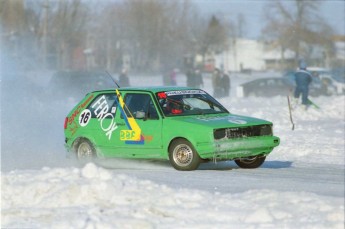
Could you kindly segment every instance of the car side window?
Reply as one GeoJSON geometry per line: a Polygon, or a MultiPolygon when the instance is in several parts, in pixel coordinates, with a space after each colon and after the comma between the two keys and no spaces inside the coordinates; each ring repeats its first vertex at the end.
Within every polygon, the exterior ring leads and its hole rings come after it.
{"type": "Polygon", "coordinates": [[[88,108],[91,112],[91,118],[99,118],[97,119],[106,118],[112,118],[112,115],[106,115],[109,114],[115,114],[117,109],[116,96],[115,94],[109,93],[107,94],[102,94],[96,97],[93,101],[88,107],[88,108]]]}
{"type": "Polygon", "coordinates": [[[150,99],[149,104],[148,110],[148,114],[147,114],[149,119],[153,119],[158,120],[159,118],[157,111],[152,100],[153,99],[150,99]]]}
{"type": "Polygon", "coordinates": [[[158,114],[150,95],[148,94],[139,94],[129,93],[125,95],[124,103],[125,103],[128,109],[124,109],[126,110],[126,115],[129,117],[133,117],[136,119],[158,119],[158,114]]]}

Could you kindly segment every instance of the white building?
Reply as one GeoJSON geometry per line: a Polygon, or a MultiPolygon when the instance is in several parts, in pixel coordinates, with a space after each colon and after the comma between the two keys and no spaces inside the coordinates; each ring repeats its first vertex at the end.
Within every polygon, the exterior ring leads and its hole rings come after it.
{"type": "MultiPolygon", "coordinates": [[[[225,71],[237,72],[246,71],[258,71],[287,69],[296,67],[295,58],[296,52],[286,49],[283,54],[280,46],[264,45],[266,44],[260,41],[239,38],[229,43],[229,47],[222,53],[214,56],[214,67],[221,68],[225,71]]],[[[311,46],[307,49],[311,52],[307,54],[312,61],[310,61],[313,65],[329,67],[330,59],[325,56],[325,50],[319,46],[311,46]]],[[[345,58],[345,42],[342,40],[335,43],[336,54],[335,59],[343,62],[345,58]]]]}
{"type": "Polygon", "coordinates": [[[242,71],[248,69],[256,71],[260,71],[265,70],[266,66],[265,65],[265,61],[263,58],[264,49],[264,45],[260,42],[255,40],[244,39],[240,38],[242,39],[237,39],[232,42],[227,50],[220,54],[215,56],[215,66],[219,68],[223,67],[225,71],[232,71],[237,72],[242,71]]]}

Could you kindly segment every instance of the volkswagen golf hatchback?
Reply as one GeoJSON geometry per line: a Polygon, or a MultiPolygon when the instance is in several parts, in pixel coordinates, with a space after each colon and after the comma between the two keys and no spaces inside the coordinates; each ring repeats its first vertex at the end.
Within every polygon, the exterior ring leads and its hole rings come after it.
{"type": "Polygon", "coordinates": [[[110,157],[158,159],[168,159],[173,167],[178,170],[196,170],[200,163],[208,161],[233,160],[240,168],[257,168],[264,162],[266,157],[280,142],[279,138],[273,135],[271,122],[259,119],[232,114],[223,106],[211,96],[203,90],[183,87],[149,87],[145,88],[124,88],[95,91],[90,93],[72,109],[66,118],[64,126],[65,140],[65,146],[68,151],[76,154],[78,158],[110,157]]]}

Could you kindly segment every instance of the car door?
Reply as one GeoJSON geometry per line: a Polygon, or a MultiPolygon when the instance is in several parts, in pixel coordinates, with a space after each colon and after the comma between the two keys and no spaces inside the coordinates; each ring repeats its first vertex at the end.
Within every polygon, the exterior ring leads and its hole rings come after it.
{"type": "Polygon", "coordinates": [[[119,140],[114,137],[117,130],[118,132],[118,127],[115,119],[118,108],[117,97],[115,92],[106,92],[108,93],[103,93],[96,96],[87,108],[82,111],[79,117],[79,123],[84,129],[84,136],[91,139],[97,149],[101,155],[116,154],[117,152],[114,146],[118,145],[119,140]]]}
{"type": "Polygon", "coordinates": [[[119,102],[118,111],[115,117],[118,129],[114,132],[114,136],[118,141],[117,149],[130,157],[149,158],[155,158],[160,157],[162,148],[162,118],[157,111],[157,108],[150,93],[146,92],[120,92],[123,94],[118,93],[118,98],[119,102]]]}

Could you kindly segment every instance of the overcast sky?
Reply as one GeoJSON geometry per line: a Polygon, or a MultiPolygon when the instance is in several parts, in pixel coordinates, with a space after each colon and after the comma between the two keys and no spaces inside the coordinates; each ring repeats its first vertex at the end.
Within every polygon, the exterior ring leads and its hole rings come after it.
{"type": "MultiPolygon", "coordinates": [[[[221,12],[232,20],[236,20],[238,14],[242,13],[245,16],[246,24],[244,32],[247,37],[252,38],[257,38],[260,34],[261,30],[265,24],[263,20],[264,10],[264,6],[272,0],[193,0],[199,8],[200,11],[204,14],[217,14],[221,12]]],[[[325,0],[320,2],[320,12],[322,17],[327,20],[328,24],[332,26],[338,34],[345,35],[345,0],[325,0]]]]}

